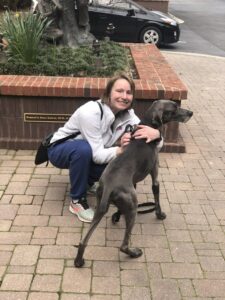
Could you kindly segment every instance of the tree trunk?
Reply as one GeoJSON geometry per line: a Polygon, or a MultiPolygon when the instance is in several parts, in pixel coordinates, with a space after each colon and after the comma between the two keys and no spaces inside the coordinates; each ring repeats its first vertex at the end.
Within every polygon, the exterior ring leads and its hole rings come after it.
{"type": "MultiPolygon", "coordinates": [[[[90,34],[89,29],[90,28],[89,24],[89,20],[87,21],[87,25],[83,26],[78,26],[78,22],[76,13],[75,12],[75,0],[60,0],[63,9],[62,12],[62,16],[60,24],[60,26],[63,32],[63,44],[67,45],[70,47],[75,47],[82,44],[87,44],[92,42],[94,37],[90,34]]],[[[79,5],[80,0],[77,0],[77,5],[79,5]]],[[[79,8],[78,12],[81,9],[79,8]]],[[[87,10],[86,13],[88,14],[87,10]]]]}

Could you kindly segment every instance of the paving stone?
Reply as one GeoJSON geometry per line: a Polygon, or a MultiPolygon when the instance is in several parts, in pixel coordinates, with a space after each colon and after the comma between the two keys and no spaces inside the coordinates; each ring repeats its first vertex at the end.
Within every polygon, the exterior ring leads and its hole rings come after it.
{"type": "Polygon", "coordinates": [[[54,245],[55,243],[55,239],[32,239],[30,243],[30,244],[35,245],[54,245]]]}
{"type": "Polygon", "coordinates": [[[93,264],[93,274],[94,276],[109,277],[118,277],[120,276],[120,272],[119,263],[114,261],[113,262],[109,261],[94,261],[93,264]]]}
{"type": "Polygon", "coordinates": [[[122,287],[122,300],[151,300],[152,298],[150,296],[150,290],[146,287],[122,287]]]}
{"type": "Polygon", "coordinates": [[[13,244],[11,245],[20,244],[29,244],[31,237],[31,233],[29,232],[0,232],[0,244],[13,244]]]}
{"type": "Polygon", "coordinates": [[[189,242],[191,241],[191,237],[189,231],[185,230],[167,230],[167,232],[166,232],[168,240],[171,241],[189,242]]]}
{"type": "Polygon", "coordinates": [[[40,258],[48,258],[53,259],[51,258],[62,259],[74,259],[76,251],[78,251],[72,246],[59,246],[55,245],[51,246],[45,245],[47,246],[43,246],[40,253],[40,258]]]}
{"type": "Polygon", "coordinates": [[[26,190],[26,195],[39,196],[41,196],[45,195],[46,191],[46,187],[34,187],[30,186],[32,187],[29,186],[26,190]]]}
{"type": "Polygon", "coordinates": [[[66,268],[63,275],[62,290],[64,292],[84,293],[88,293],[90,292],[91,278],[91,270],[87,268],[81,268],[83,269],[75,268],[66,268]],[[71,278],[75,278],[77,280],[71,280],[71,278]]]}
{"type": "Polygon", "coordinates": [[[7,187],[5,193],[6,194],[10,194],[14,195],[19,194],[24,194],[28,185],[28,183],[26,182],[10,182],[7,187]]]}
{"type": "Polygon", "coordinates": [[[40,259],[37,266],[36,273],[41,274],[62,274],[64,267],[64,262],[61,258],[61,260],[53,259],[40,259]]]}
{"type": "Polygon", "coordinates": [[[0,251],[0,263],[1,267],[2,265],[4,266],[8,264],[12,255],[12,252],[8,251],[0,251]]]}
{"type": "Polygon", "coordinates": [[[212,256],[210,257],[200,256],[199,259],[201,267],[203,271],[213,272],[225,272],[225,262],[223,257],[222,256],[218,257],[214,257],[212,256]]]}
{"type": "Polygon", "coordinates": [[[192,263],[199,262],[199,261],[192,243],[182,242],[171,242],[170,245],[171,254],[174,262],[183,262],[192,263]]]}
{"type": "Polygon", "coordinates": [[[4,278],[1,286],[1,290],[14,291],[27,291],[29,290],[32,279],[33,276],[30,274],[6,274],[4,278]]]}
{"type": "Polygon", "coordinates": [[[3,191],[0,191],[0,203],[3,204],[9,204],[11,202],[12,196],[13,195],[3,195],[3,191]]]}
{"type": "Polygon", "coordinates": [[[89,300],[93,298],[87,294],[83,294],[71,293],[61,293],[61,300],[76,300],[74,299],[79,300],[89,300]]]}
{"type": "Polygon", "coordinates": [[[147,235],[147,234],[156,235],[165,235],[165,230],[163,224],[153,224],[149,225],[147,224],[143,224],[141,225],[142,233],[142,234],[147,235]]]}
{"type": "Polygon", "coordinates": [[[133,247],[141,247],[158,248],[168,248],[168,242],[166,236],[162,236],[142,235],[132,235],[131,238],[131,243],[133,247]]]}
{"type": "MultiPolygon", "coordinates": [[[[106,238],[107,240],[106,234],[106,230],[107,229],[98,227],[93,233],[88,243],[88,245],[105,246],[106,244],[106,238]]],[[[87,230],[83,230],[82,233],[82,239],[86,234],[87,230]]],[[[120,242],[121,244],[121,239],[120,242]]]]}
{"type": "Polygon", "coordinates": [[[32,178],[29,183],[29,186],[45,187],[47,187],[49,183],[49,179],[48,178],[44,179],[38,178],[32,178]]]}
{"type": "Polygon", "coordinates": [[[49,226],[50,224],[50,226],[69,227],[82,227],[82,222],[79,221],[74,215],[70,214],[69,216],[50,216],[49,226]]]}
{"type": "Polygon", "coordinates": [[[33,200],[33,196],[25,195],[14,195],[12,199],[12,203],[15,204],[31,204],[33,200]]]}
{"type": "Polygon", "coordinates": [[[155,280],[151,280],[152,297],[153,299],[162,300],[180,300],[182,299],[180,294],[178,285],[176,281],[174,280],[168,279],[159,279],[155,280]]]}
{"type": "Polygon", "coordinates": [[[194,288],[191,280],[186,279],[180,280],[178,280],[178,285],[182,296],[185,297],[194,297],[196,296],[194,288]]]}
{"type": "Polygon", "coordinates": [[[18,215],[39,215],[39,214],[41,207],[42,206],[36,205],[20,205],[18,212],[18,215]]]}
{"type": "Polygon", "coordinates": [[[169,249],[158,248],[154,248],[148,249],[149,248],[145,249],[145,254],[147,262],[171,262],[172,260],[171,254],[169,249]]]}
{"type": "Polygon", "coordinates": [[[34,230],[33,238],[39,238],[44,239],[44,238],[48,239],[52,238],[55,239],[57,235],[58,229],[55,227],[48,227],[50,226],[46,227],[45,226],[41,227],[36,227],[34,230]]]}
{"type": "Polygon", "coordinates": [[[0,266],[0,280],[1,280],[5,272],[7,267],[5,266],[0,266]]]}
{"type": "Polygon", "coordinates": [[[204,279],[200,280],[193,280],[193,283],[197,296],[202,297],[221,297],[223,298],[225,294],[225,280],[207,280],[204,279]]]}
{"type": "Polygon", "coordinates": [[[11,178],[11,174],[1,174],[0,183],[0,185],[5,185],[5,186],[9,184],[7,183],[9,183],[11,178]]]}
{"type": "Polygon", "coordinates": [[[0,231],[9,231],[10,227],[11,227],[12,221],[10,220],[0,220],[0,231]]]}
{"type": "MultiPolygon", "coordinates": [[[[121,299],[119,295],[110,295],[106,294],[108,295],[93,295],[89,298],[92,300],[119,300],[121,299]]],[[[78,298],[81,300],[83,300],[83,298],[78,298]]],[[[86,298],[84,299],[86,300],[86,298]]]]}
{"type": "Polygon", "coordinates": [[[66,191],[65,187],[48,187],[47,190],[45,197],[45,200],[57,201],[64,200],[66,192],[66,191]]]}
{"type": "Polygon", "coordinates": [[[19,205],[13,205],[3,204],[5,205],[0,205],[0,219],[3,220],[13,220],[15,217],[19,207],[17,206],[19,205]]]}
{"type": "Polygon", "coordinates": [[[218,231],[217,232],[215,231],[211,232],[213,231],[204,231],[206,232],[202,232],[202,235],[205,242],[220,243],[225,243],[225,236],[224,232],[218,231]]]}
{"type": "Polygon", "coordinates": [[[28,182],[30,179],[31,175],[29,174],[14,174],[11,179],[11,182],[28,182]]]}
{"type": "Polygon", "coordinates": [[[151,279],[161,279],[162,277],[162,273],[160,263],[148,263],[147,266],[148,274],[151,279]]]}
{"type": "Polygon", "coordinates": [[[23,215],[17,215],[13,223],[13,225],[18,226],[46,226],[48,223],[49,217],[47,216],[41,216],[23,215]]]}
{"type": "Polygon", "coordinates": [[[15,249],[11,260],[10,265],[14,265],[31,266],[36,264],[37,262],[40,249],[40,246],[24,245],[17,245],[15,249]]]}
{"type": "Polygon", "coordinates": [[[57,275],[40,275],[38,274],[34,276],[34,277],[31,288],[32,291],[39,291],[54,292],[58,292],[60,288],[61,280],[61,276],[57,275]]]}
{"type": "Polygon", "coordinates": [[[78,245],[80,241],[80,234],[78,233],[60,233],[57,235],[56,244],[59,245],[78,245]]]}
{"type": "Polygon", "coordinates": [[[0,300],[26,300],[27,298],[27,293],[25,292],[4,292],[0,291],[0,300]]]}
{"type": "Polygon", "coordinates": [[[120,282],[119,278],[111,277],[95,277],[95,275],[92,279],[92,292],[98,294],[110,294],[114,295],[116,294],[120,294],[120,282]]]}
{"type": "Polygon", "coordinates": [[[7,269],[7,273],[16,274],[31,274],[33,275],[35,271],[35,266],[11,266],[9,265],[7,269]]]}
{"type": "Polygon", "coordinates": [[[142,269],[143,270],[122,270],[121,273],[121,284],[127,286],[148,286],[149,284],[148,280],[147,271],[142,269]]]}
{"type": "Polygon", "coordinates": [[[63,202],[57,201],[44,201],[41,209],[41,215],[57,215],[55,216],[59,215],[59,217],[62,213],[63,206],[63,202]]]}
{"type": "Polygon", "coordinates": [[[59,295],[56,293],[48,293],[36,292],[33,292],[29,293],[29,295],[28,300],[57,300],[59,299],[59,295]]]}
{"type": "Polygon", "coordinates": [[[118,261],[118,249],[113,247],[106,247],[92,246],[88,246],[85,251],[85,255],[84,256],[86,259],[93,260],[113,261],[118,261]]]}
{"type": "Polygon", "coordinates": [[[163,263],[161,264],[162,272],[163,276],[166,278],[176,278],[183,279],[198,278],[202,278],[203,276],[201,269],[199,265],[200,264],[188,263],[163,263]]]}

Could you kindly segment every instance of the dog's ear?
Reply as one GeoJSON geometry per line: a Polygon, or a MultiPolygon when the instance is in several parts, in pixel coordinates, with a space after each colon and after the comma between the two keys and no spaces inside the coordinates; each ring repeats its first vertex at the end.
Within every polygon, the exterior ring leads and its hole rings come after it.
{"type": "Polygon", "coordinates": [[[158,127],[162,126],[163,122],[162,124],[162,117],[163,111],[161,110],[157,110],[159,111],[154,111],[152,114],[151,123],[154,128],[160,128],[158,127]]]}

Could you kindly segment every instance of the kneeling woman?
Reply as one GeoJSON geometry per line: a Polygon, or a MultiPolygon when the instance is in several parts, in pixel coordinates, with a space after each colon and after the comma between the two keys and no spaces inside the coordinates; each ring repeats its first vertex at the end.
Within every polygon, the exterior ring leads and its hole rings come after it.
{"type": "MultiPolygon", "coordinates": [[[[102,98],[96,101],[89,101],[77,109],[63,127],[59,128],[55,133],[51,141],[51,143],[77,132],[81,132],[75,139],[71,139],[59,144],[51,146],[48,150],[49,160],[55,167],[69,169],[70,182],[71,186],[70,195],[72,199],[69,208],[70,212],[78,216],[81,221],[88,222],[92,221],[94,213],[93,209],[89,207],[86,197],[87,192],[99,179],[107,164],[114,158],[122,153],[129,142],[131,137],[129,133],[124,133],[127,125],[137,125],[140,121],[132,108],[131,109],[135,91],[135,86],[133,81],[127,76],[122,74],[110,79],[103,94],[102,98]]],[[[158,130],[139,124],[138,129],[132,136],[137,139],[144,139],[148,142],[159,138],[160,134],[158,130]]]]}

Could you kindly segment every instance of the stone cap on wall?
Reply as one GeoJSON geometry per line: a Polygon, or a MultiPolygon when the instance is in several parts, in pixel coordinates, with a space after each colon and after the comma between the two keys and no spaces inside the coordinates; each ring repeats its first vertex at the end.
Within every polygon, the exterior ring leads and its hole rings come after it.
{"type": "MultiPolygon", "coordinates": [[[[122,44],[126,47],[129,47],[133,58],[139,79],[135,79],[136,91],[135,99],[161,99],[178,100],[187,99],[187,88],[170,66],[157,47],[153,45],[143,44],[122,44]]],[[[65,97],[90,97],[97,98],[101,96],[107,83],[108,78],[70,77],[31,76],[11,75],[0,75],[0,95],[29,96],[65,97]]]]}

